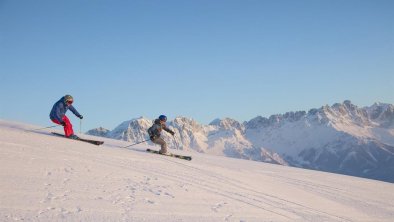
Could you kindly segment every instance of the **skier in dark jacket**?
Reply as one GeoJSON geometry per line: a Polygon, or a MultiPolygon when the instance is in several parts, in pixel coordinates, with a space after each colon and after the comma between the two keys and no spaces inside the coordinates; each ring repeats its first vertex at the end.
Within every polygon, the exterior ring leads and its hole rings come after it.
{"type": "Polygon", "coordinates": [[[66,95],[63,97],[53,105],[53,107],[50,113],[50,119],[55,123],[64,126],[65,137],[71,138],[74,139],[78,139],[78,137],[74,134],[71,122],[65,114],[69,108],[78,118],[82,119],[83,117],[72,105],[73,101],[73,97],[70,95],[66,95]]]}
{"type": "Polygon", "coordinates": [[[162,147],[161,148],[159,152],[162,154],[166,154],[167,152],[167,145],[165,141],[160,137],[162,129],[173,135],[176,133],[174,132],[166,126],[165,122],[167,121],[167,117],[164,115],[160,115],[158,119],[155,120],[153,126],[148,129],[148,134],[149,132],[150,139],[153,143],[158,144],[162,147]]]}

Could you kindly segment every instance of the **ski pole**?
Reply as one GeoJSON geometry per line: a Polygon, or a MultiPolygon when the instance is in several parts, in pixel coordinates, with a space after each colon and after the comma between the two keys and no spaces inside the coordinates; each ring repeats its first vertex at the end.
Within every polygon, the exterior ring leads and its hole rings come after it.
{"type": "Polygon", "coordinates": [[[80,126],[79,133],[81,134],[82,123],[82,119],[80,119],[80,126]]]}
{"type": "Polygon", "coordinates": [[[146,140],[145,140],[134,144],[123,147],[121,148],[125,148],[133,146],[141,143],[149,141],[150,139],[146,140]]]}
{"type": "Polygon", "coordinates": [[[42,128],[33,129],[29,130],[25,130],[26,132],[40,130],[51,128],[53,128],[58,126],[60,125],[52,125],[54,126],[50,126],[42,128]]]}

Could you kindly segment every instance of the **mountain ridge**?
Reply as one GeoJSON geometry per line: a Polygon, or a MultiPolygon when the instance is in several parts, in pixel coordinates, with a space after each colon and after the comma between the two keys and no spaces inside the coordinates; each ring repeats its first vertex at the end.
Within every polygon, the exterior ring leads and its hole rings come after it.
{"type": "MultiPolygon", "coordinates": [[[[173,120],[168,122],[168,126],[176,132],[174,137],[163,132],[163,137],[172,148],[185,150],[189,149],[204,153],[293,166],[311,169],[344,174],[394,182],[394,134],[394,105],[384,103],[376,103],[371,106],[360,108],[353,104],[348,99],[341,103],[336,103],[331,106],[327,105],[307,111],[295,111],[272,115],[269,118],[258,116],[248,121],[241,123],[231,118],[216,119],[207,125],[201,124],[191,118],[183,117],[177,117],[173,120]]],[[[152,125],[152,121],[144,117],[125,121],[113,130],[103,134],[104,129],[88,131],[90,135],[101,135],[106,137],[128,141],[133,143],[148,139],[147,129],[152,125]]]]}

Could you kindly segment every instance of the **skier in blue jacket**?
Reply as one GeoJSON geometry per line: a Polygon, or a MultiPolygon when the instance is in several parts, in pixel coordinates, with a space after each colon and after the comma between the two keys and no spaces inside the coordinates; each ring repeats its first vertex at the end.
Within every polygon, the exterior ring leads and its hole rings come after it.
{"type": "Polygon", "coordinates": [[[74,134],[71,122],[65,114],[69,108],[78,118],[82,119],[83,117],[72,105],[73,101],[73,97],[70,95],[66,95],[63,97],[53,105],[53,107],[50,113],[50,117],[51,121],[57,124],[64,126],[64,128],[65,136],[69,138],[75,139],[79,138],[74,134]]]}

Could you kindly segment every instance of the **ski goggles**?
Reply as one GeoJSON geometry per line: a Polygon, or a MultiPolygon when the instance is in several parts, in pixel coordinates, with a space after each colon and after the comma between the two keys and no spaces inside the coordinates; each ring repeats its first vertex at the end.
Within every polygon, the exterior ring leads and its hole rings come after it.
{"type": "Polygon", "coordinates": [[[68,104],[71,105],[73,102],[73,100],[69,100],[65,102],[68,104]]]}

